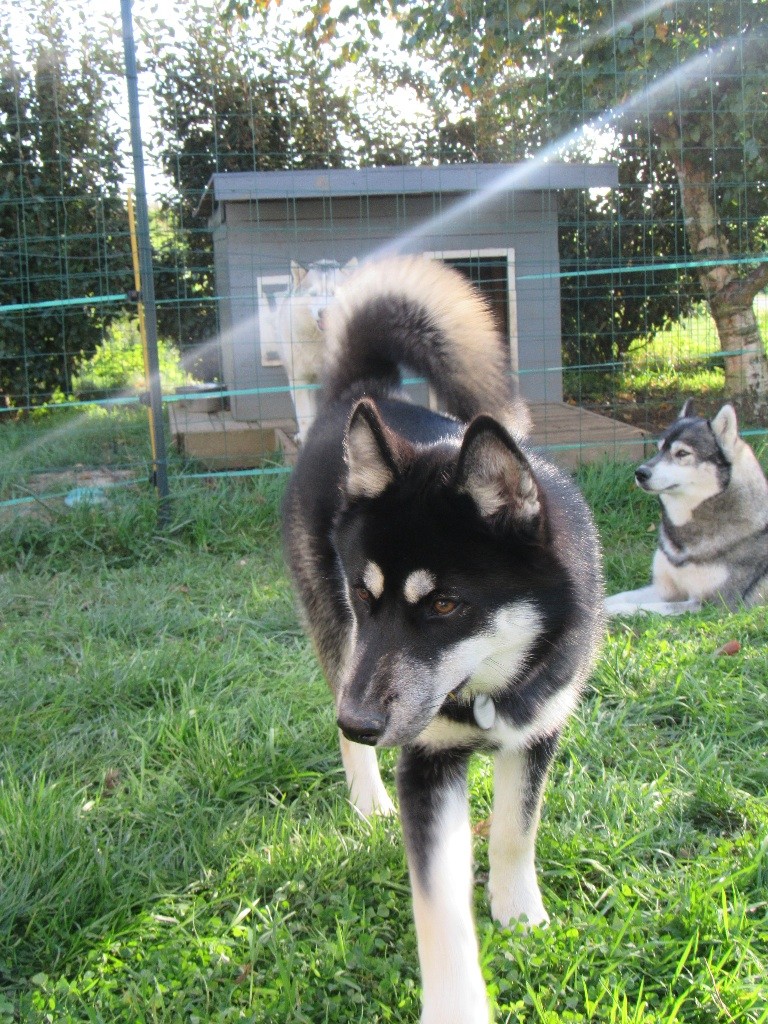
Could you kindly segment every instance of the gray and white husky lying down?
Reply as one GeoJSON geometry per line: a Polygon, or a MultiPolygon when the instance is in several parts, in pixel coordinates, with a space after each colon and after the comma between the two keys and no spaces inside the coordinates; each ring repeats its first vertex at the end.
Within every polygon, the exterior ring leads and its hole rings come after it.
{"type": "Polygon", "coordinates": [[[731,404],[726,404],[711,421],[694,414],[692,401],[687,400],[677,420],[663,433],[657,454],[636,469],[635,478],[641,488],[659,497],[662,515],[650,586],[607,597],[605,610],[611,616],[641,612],[676,614],[699,609],[704,602],[717,602],[732,610],[764,603],[768,598],[768,481],[751,447],[739,435],[736,414],[731,404]]]}

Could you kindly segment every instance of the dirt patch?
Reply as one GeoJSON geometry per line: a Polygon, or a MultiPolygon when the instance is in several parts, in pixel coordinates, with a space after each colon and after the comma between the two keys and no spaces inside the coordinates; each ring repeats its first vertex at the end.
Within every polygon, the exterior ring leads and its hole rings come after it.
{"type": "Polygon", "coordinates": [[[14,498],[31,499],[16,504],[0,507],[0,518],[6,519],[21,515],[59,514],[66,510],[65,497],[75,491],[81,491],[82,500],[88,500],[88,493],[97,497],[102,491],[106,496],[116,486],[121,488],[144,482],[134,470],[117,470],[106,467],[92,468],[76,466],[66,470],[34,473],[14,488],[14,498]]]}
{"type": "MultiPolygon", "coordinates": [[[[585,400],[580,403],[582,407],[644,430],[653,435],[661,434],[678,416],[686,398],[693,397],[696,415],[712,418],[728,399],[724,393],[690,396],[677,394],[662,397],[640,393],[636,396],[617,396],[609,400],[601,401],[593,401],[585,400]]],[[[759,414],[756,414],[747,400],[733,400],[739,416],[740,429],[744,429],[759,422],[759,414]]]]}

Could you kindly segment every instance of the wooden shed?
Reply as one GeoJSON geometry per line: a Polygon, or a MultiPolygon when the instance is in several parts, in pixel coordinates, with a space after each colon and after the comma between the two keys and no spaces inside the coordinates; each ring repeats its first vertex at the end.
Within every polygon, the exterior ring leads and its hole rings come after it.
{"type": "Polygon", "coordinates": [[[296,422],[285,370],[275,355],[272,333],[276,298],[290,287],[291,265],[331,264],[339,266],[380,254],[427,253],[463,268],[490,296],[509,341],[510,363],[519,372],[522,394],[534,405],[557,407],[563,402],[557,193],[565,189],[611,188],[619,182],[614,164],[530,163],[518,164],[468,165],[223,173],[212,176],[200,206],[213,233],[216,285],[220,314],[221,369],[234,423],[289,429],[296,422]]]}

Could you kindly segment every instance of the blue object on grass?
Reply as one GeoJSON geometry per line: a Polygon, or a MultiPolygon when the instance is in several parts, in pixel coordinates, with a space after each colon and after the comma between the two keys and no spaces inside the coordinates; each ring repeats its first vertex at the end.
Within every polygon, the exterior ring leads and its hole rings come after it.
{"type": "Polygon", "coordinates": [[[66,496],[64,500],[67,506],[72,506],[80,504],[98,504],[105,503],[107,499],[105,491],[100,487],[79,487],[70,491],[66,496]]]}

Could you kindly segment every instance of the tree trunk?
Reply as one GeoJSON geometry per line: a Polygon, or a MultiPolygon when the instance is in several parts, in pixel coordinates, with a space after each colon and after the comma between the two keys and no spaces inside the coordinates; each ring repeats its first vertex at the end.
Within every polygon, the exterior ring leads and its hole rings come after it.
{"type": "Polygon", "coordinates": [[[720,227],[714,200],[714,183],[708,168],[699,169],[678,152],[673,156],[678,176],[687,235],[692,256],[700,260],[713,260],[711,264],[698,268],[698,275],[716,325],[721,351],[725,352],[726,393],[758,412],[768,407],[768,362],[753,306],[754,299],[758,292],[768,284],[768,264],[762,264],[755,270],[743,277],[737,276],[734,266],[726,262],[730,257],[727,241],[720,227]]]}
{"type": "Polygon", "coordinates": [[[737,280],[720,292],[710,296],[710,309],[717,328],[721,350],[732,355],[724,355],[726,393],[730,396],[744,397],[753,400],[758,408],[765,407],[768,402],[768,365],[753,304],[755,292],[743,294],[743,281],[737,280]]]}

